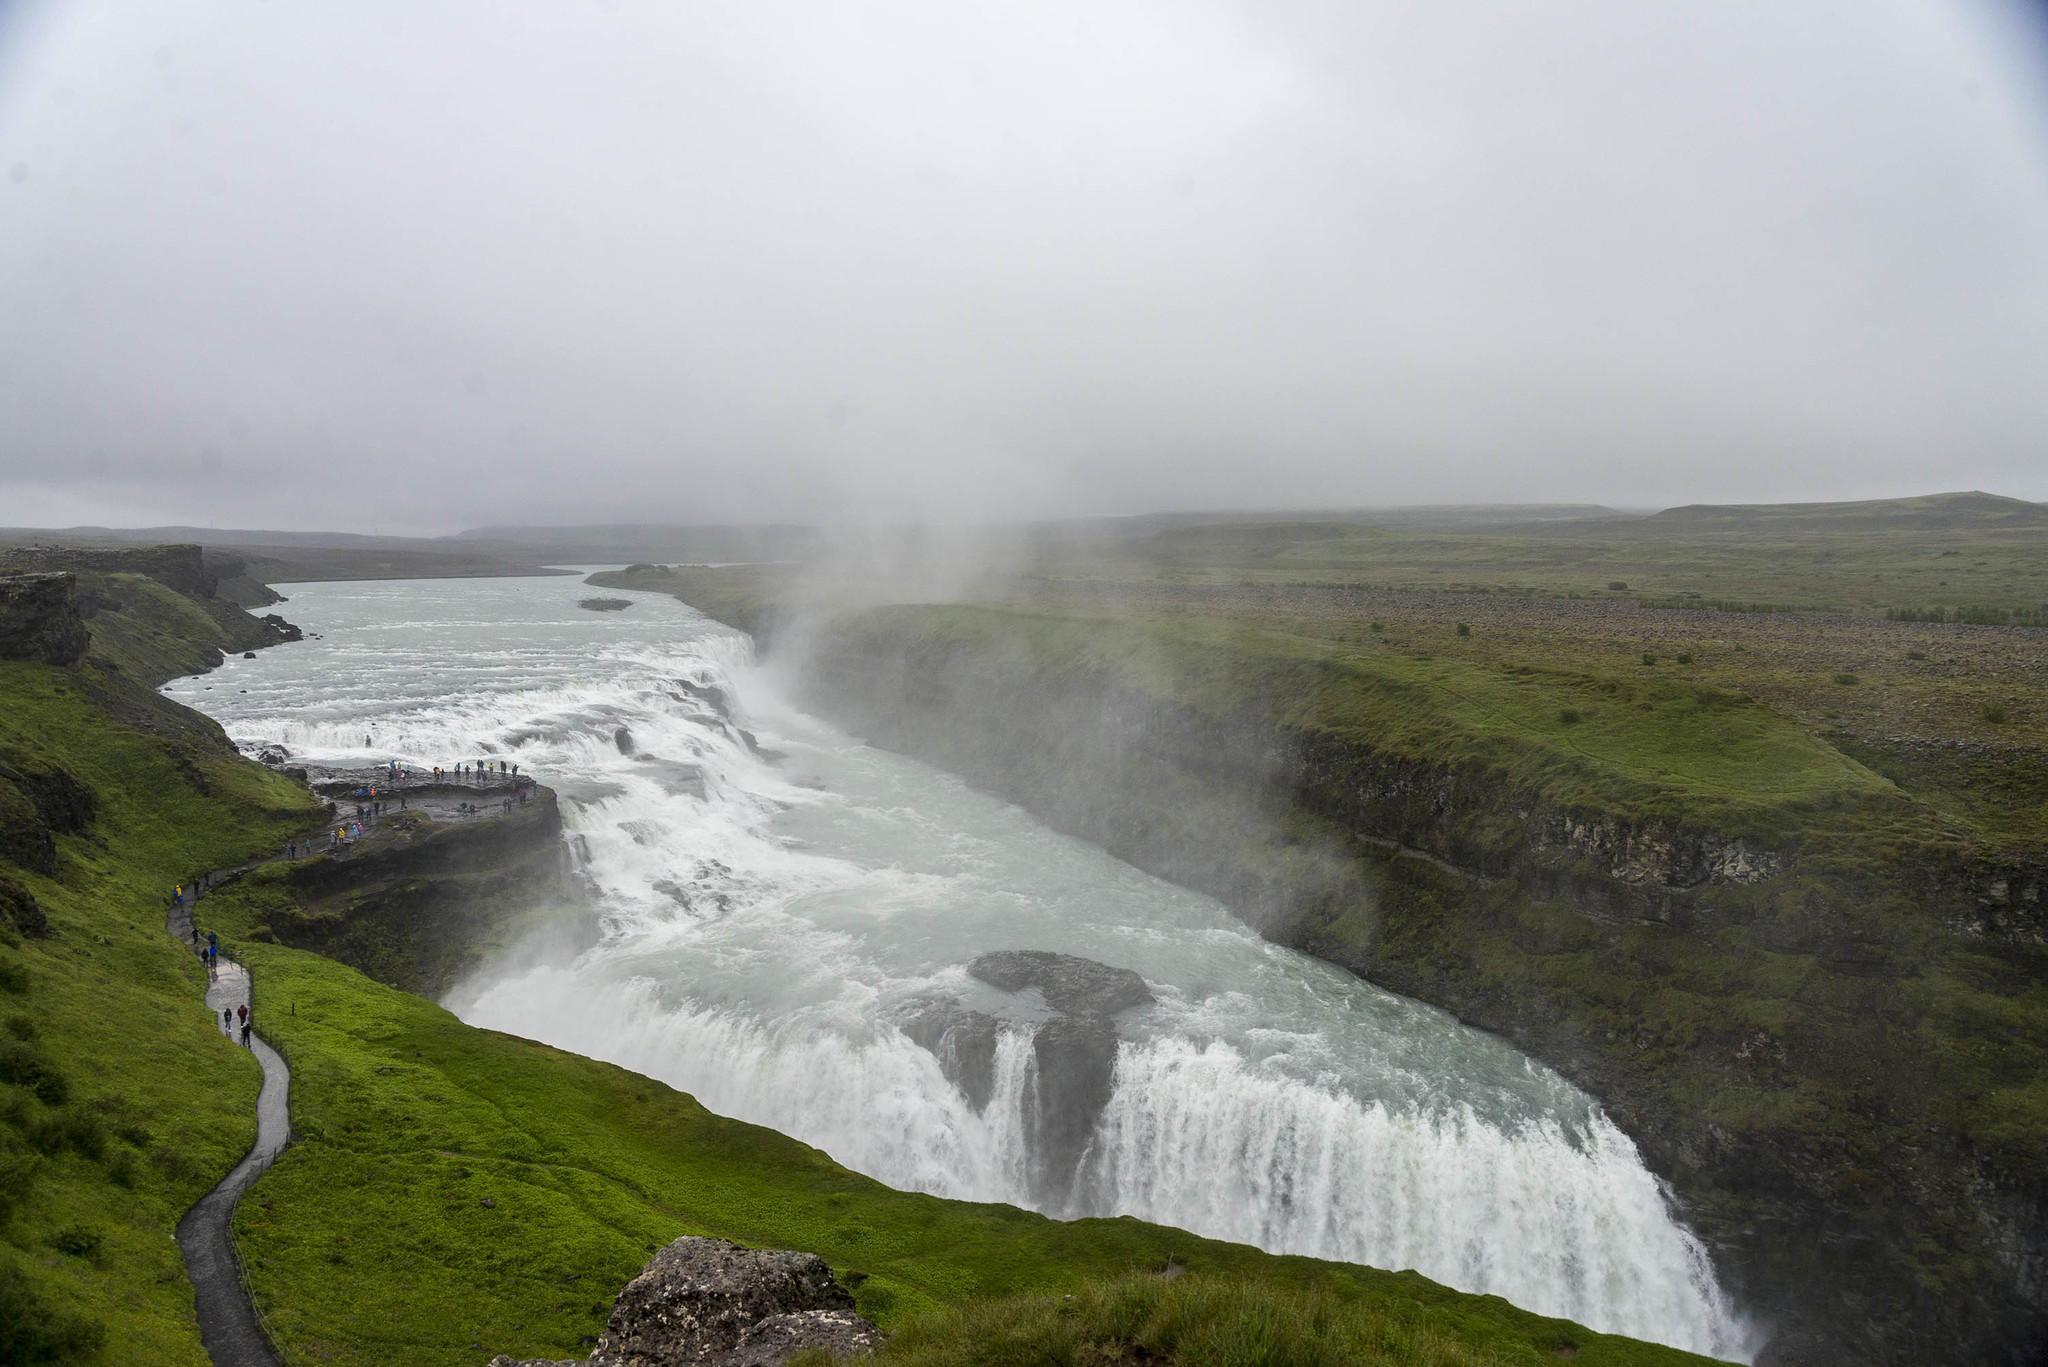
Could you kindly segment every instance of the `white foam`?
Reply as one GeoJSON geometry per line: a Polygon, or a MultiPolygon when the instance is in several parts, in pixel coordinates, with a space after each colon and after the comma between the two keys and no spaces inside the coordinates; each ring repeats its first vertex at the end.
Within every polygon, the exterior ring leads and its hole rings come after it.
{"type": "Polygon", "coordinates": [[[891,1185],[955,1198],[1032,1202],[1022,1103],[1032,1085],[1032,1006],[972,983],[960,966],[992,947],[1052,948],[1139,970],[1159,1004],[1123,1015],[1114,1093],[1067,1214],[1129,1214],[1275,1250],[1414,1270],[1460,1289],[1499,1294],[1528,1309],[1724,1357],[1750,1357],[1750,1333],[1627,1138],[1582,1094],[1489,1036],[1252,935],[1213,902],[1151,879],[938,772],[868,748],[782,705],[753,670],[750,642],[665,599],[641,597],[629,613],[577,615],[573,579],[431,586],[305,585],[294,591],[293,612],[326,637],[239,664],[238,693],[194,693],[241,741],[279,743],[315,759],[451,764],[478,756],[512,758],[557,789],[605,922],[605,939],[579,961],[469,987],[459,1002],[465,1019],[613,1061],[690,1091],[713,1110],[778,1128],[891,1185]],[[979,1114],[899,1026],[906,1007],[936,993],[1006,1016],[991,1102],[979,1114]],[[681,678],[753,705],[728,721],[674,683],[681,678]],[[792,756],[778,767],[749,749],[739,725],[792,756]]]}

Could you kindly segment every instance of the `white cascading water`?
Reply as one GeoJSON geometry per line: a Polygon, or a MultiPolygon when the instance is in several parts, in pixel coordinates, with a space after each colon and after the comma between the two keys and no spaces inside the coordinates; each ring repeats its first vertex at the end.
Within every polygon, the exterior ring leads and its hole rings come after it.
{"type": "Polygon", "coordinates": [[[950,1197],[1031,1205],[1056,1215],[1127,1214],[1277,1251],[1405,1269],[1551,1315],[1724,1358],[1749,1359],[1754,1337],[1634,1148],[1589,1098],[1499,1040],[1313,959],[1259,940],[1215,902],[1152,878],[922,764],[870,748],[783,704],[751,666],[751,642],[665,596],[636,594],[627,612],[581,611],[577,578],[299,585],[284,612],[321,638],[269,650],[167,690],[219,719],[235,739],[331,764],[509,759],[554,788],[603,925],[601,942],[571,961],[507,969],[450,1000],[464,1019],[619,1063],[691,1092],[712,1109],[788,1132],[891,1185],[950,1197]],[[985,950],[1056,950],[1139,972],[1157,1001],[1119,1014],[1113,1090],[1070,1193],[1050,1200],[1034,1184],[1026,1101],[1034,1084],[1033,1030],[1048,1014],[1036,992],[1004,993],[970,978],[964,966],[985,950]],[[978,1110],[902,1025],[931,1000],[952,1000],[1002,1020],[988,1104],[978,1110]]]}

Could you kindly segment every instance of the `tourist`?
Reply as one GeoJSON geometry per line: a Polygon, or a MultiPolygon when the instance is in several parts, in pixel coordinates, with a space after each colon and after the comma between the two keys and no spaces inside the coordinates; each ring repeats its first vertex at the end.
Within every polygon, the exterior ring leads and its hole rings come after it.
{"type": "Polygon", "coordinates": [[[222,1012],[222,1028],[224,1032],[232,1030],[234,1022],[232,1009],[227,1007],[223,1007],[222,1012]]]}
{"type": "Polygon", "coordinates": [[[241,1044],[245,1047],[252,1047],[250,1043],[252,1026],[246,1019],[242,1022],[240,1034],[241,1044]]]}

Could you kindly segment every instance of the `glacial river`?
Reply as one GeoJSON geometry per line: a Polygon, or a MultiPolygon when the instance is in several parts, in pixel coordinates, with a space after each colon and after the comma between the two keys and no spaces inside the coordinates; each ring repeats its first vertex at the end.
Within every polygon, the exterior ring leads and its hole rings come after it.
{"type": "Polygon", "coordinates": [[[321,638],[270,649],[166,690],[217,718],[237,741],[330,763],[508,758],[558,791],[576,859],[601,914],[602,939],[572,960],[519,967],[458,989],[449,1002],[466,1020],[618,1063],[691,1092],[711,1109],[789,1132],[888,1184],[950,1197],[1031,1205],[1055,1215],[1127,1214],[1273,1250],[1403,1269],[1598,1328],[1746,1361],[1753,1335],[1629,1141],[1585,1094],[1496,1038],[1251,933],[1217,902],[1153,878],[944,773],[853,738],[781,701],[744,636],[665,596],[631,593],[632,609],[600,614],[576,606],[593,589],[566,578],[296,584],[283,613],[321,638]],[[1113,1088],[1077,1175],[1055,1198],[1035,1179],[1026,1104],[1035,1083],[1031,1032],[1046,1013],[1035,991],[1003,993],[968,976],[965,966],[985,950],[1055,950],[1138,972],[1157,1000],[1118,1015],[1113,1088]],[[921,1003],[947,998],[1001,1019],[991,1094],[979,1108],[902,1028],[921,1003]]]}

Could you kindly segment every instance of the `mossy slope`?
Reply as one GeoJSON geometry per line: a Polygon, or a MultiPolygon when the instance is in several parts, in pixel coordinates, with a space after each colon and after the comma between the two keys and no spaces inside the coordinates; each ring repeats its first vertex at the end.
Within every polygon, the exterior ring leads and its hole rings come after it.
{"type": "Polygon", "coordinates": [[[74,1348],[104,1337],[98,1361],[204,1365],[181,1258],[169,1236],[179,1217],[245,1152],[254,1135],[253,1103],[261,1078],[252,1060],[218,1033],[199,1004],[205,981],[196,960],[167,939],[162,922],[171,889],[195,871],[235,862],[305,827],[315,804],[303,790],[218,748],[191,748],[111,722],[94,692],[122,686],[92,671],[0,662],[0,748],[15,764],[62,770],[92,792],[95,812],[86,829],[56,835],[54,864],[46,871],[15,865],[3,875],[35,899],[48,924],[44,937],[15,936],[0,958],[0,1013],[7,1016],[0,1163],[10,1176],[0,1275],[16,1289],[14,1362],[60,1350],[63,1335],[34,1344],[39,1325],[97,1325],[70,1338],[74,1348]]]}

